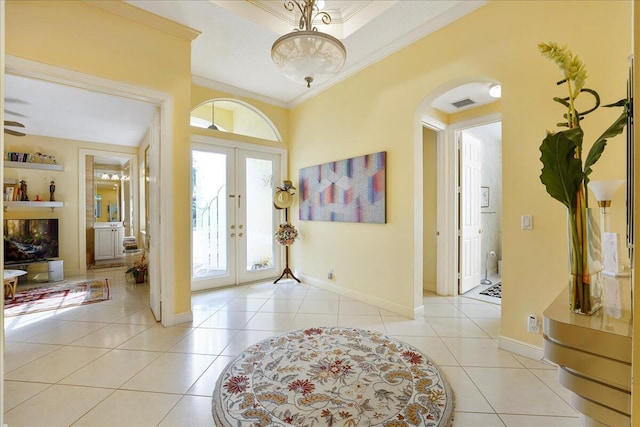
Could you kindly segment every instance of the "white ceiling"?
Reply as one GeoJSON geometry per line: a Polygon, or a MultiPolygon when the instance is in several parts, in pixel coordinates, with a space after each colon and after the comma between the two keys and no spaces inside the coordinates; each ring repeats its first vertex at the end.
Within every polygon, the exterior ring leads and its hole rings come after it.
{"type": "Polygon", "coordinates": [[[5,75],[5,120],[21,122],[26,128],[11,128],[31,135],[35,135],[136,147],[139,144],[153,118],[154,108],[151,104],[43,81],[11,75],[5,75]]]}
{"type": "MultiPolygon", "coordinates": [[[[127,3],[200,31],[201,35],[192,43],[192,74],[197,84],[287,107],[294,106],[369,65],[485,4],[486,0],[406,0],[394,1],[376,0],[326,1],[325,9],[333,19],[332,25],[318,28],[341,39],[347,50],[347,60],[344,70],[334,79],[309,89],[304,85],[289,80],[278,71],[270,57],[271,45],[280,36],[294,29],[296,18],[284,8],[282,0],[169,0],[160,1],[132,0],[127,3]]],[[[6,119],[23,123],[27,134],[136,146],[151,122],[153,108],[148,104],[55,84],[8,75],[6,79],[5,107],[6,119]]],[[[482,97],[489,84],[484,83],[438,98],[439,108],[446,112],[446,104],[466,96],[477,98],[478,106],[487,101],[482,97]]]]}

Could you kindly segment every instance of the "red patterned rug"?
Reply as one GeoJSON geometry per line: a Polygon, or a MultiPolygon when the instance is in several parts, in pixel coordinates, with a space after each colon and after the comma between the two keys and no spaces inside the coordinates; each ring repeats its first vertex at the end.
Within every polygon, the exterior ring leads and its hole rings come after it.
{"type": "Polygon", "coordinates": [[[437,366],[428,357],[406,343],[374,331],[337,327],[323,327],[294,331],[264,340],[250,347],[230,363],[222,372],[213,390],[212,413],[215,425],[219,427],[289,426],[310,427],[330,426],[363,427],[373,426],[396,427],[444,427],[452,424],[454,398],[451,389],[437,366]]]}
{"type": "Polygon", "coordinates": [[[108,279],[102,280],[91,280],[72,283],[66,283],[50,286],[38,287],[25,290],[16,293],[14,299],[9,299],[5,300],[4,311],[4,316],[9,317],[45,311],[62,309],[67,307],[76,306],[104,301],[110,299],[108,279]]]}

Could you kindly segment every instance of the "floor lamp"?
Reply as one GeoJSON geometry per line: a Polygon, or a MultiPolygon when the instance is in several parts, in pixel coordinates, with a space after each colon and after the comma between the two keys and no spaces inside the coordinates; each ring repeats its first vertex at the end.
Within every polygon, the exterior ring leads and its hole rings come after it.
{"type": "Polygon", "coordinates": [[[618,233],[610,232],[610,210],[611,202],[615,193],[626,180],[607,180],[605,181],[590,181],[588,185],[595,196],[597,200],[600,212],[601,236],[603,263],[603,274],[611,276],[628,276],[629,272],[625,272],[619,258],[620,250],[620,241],[618,233]]]}

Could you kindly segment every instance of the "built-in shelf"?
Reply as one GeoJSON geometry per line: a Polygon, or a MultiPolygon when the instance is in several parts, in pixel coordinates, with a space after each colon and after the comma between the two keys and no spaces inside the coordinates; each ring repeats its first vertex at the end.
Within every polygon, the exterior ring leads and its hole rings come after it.
{"type": "Polygon", "coordinates": [[[16,168],[31,169],[50,170],[59,171],[63,171],[63,166],[59,164],[34,163],[30,162],[22,162],[8,161],[4,161],[4,168],[16,168]]]}
{"type": "Polygon", "coordinates": [[[60,201],[7,201],[3,201],[3,207],[5,211],[9,208],[51,208],[52,212],[56,208],[63,207],[64,203],[60,201]]]}

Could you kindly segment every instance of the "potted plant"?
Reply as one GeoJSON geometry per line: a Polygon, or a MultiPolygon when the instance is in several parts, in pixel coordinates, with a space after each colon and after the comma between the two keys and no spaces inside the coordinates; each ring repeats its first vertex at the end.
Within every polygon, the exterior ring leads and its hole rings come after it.
{"type": "Polygon", "coordinates": [[[581,123],[587,115],[597,110],[600,106],[600,97],[596,91],[583,87],[587,76],[585,67],[581,60],[564,46],[552,42],[539,44],[538,48],[542,55],[555,62],[562,72],[564,77],[557,85],[564,85],[568,96],[553,99],[566,108],[563,116],[566,121],[556,124],[566,129],[555,132],[548,132],[540,147],[543,166],[540,178],[549,195],[567,207],[568,223],[570,274],[569,290],[571,311],[581,314],[593,314],[600,306],[599,280],[602,264],[596,260],[599,255],[600,234],[595,221],[596,215],[592,214],[589,208],[587,186],[593,165],[599,160],[609,139],[622,133],[627,121],[627,100],[623,99],[617,102],[603,107],[623,107],[622,113],[592,144],[586,157],[583,157],[583,141],[584,135],[581,123]],[[594,106],[585,111],[577,111],[576,100],[583,92],[593,97],[594,106]]]}
{"type": "Polygon", "coordinates": [[[131,266],[126,270],[125,274],[134,278],[136,283],[144,283],[145,281],[146,274],[148,267],[146,260],[146,253],[143,251],[139,259],[134,262],[132,266],[131,266]]]}

